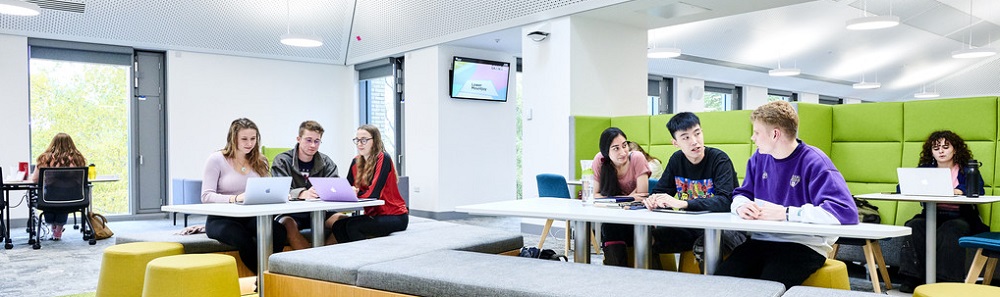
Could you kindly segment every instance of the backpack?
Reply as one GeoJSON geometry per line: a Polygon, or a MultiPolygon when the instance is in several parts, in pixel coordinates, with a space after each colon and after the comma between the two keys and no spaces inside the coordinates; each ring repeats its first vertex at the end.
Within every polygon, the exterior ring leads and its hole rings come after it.
{"type": "Polygon", "coordinates": [[[519,256],[520,257],[534,258],[546,260],[564,261],[568,261],[568,258],[564,255],[556,254],[554,250],[550,249],[546,249],[540,250],[536,247],[522,247],[519,256]]]}
{"type": "Polygon", "coordinates": [[[878,207],[873,205],[866,200],[855,198],[854,199],[857,207],[859,219],[859,222],[864,223],[873,223],[877,224],[881,222],[880,215],[878,211],[878,207]]]}

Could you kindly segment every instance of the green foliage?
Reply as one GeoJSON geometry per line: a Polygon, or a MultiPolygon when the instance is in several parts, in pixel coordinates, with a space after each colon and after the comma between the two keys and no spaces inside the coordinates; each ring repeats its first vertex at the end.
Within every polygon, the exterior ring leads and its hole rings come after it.
{"type": "Polygon", "coordinates": [[[522,121],[523,117],[522,115],[523,111],[522,90],[522,74],[518,71],[515,76],[516,78],[516,120],[515,118],[516,126],[516,147],[515,151],[516,159],[516,199],[520,200],[523,196],[523,182],[522,178],[523,174],[522,165],[523,143],[523,125],[522,121]]]}
{"type": "Polygon", "coordinates": [[[703,98],[705,105],[705,111],[726,111],[725,106],[724,99],[726,101],[725,94],[721,93],[711,92],[704,92],[703,98]]]}
{"type": "Polygon", "coordinates": [[[95,211],[107,214],[129,213],[129,164],[128,160],[129,152],[128,132],[129,122],[129,67],[37,59],[30,59],[30,74],[31,155],[34,159],[43,152],[56,134],[62,132],[70,135],[81,152],[89,163],[95,164],[98,175],[117,175],[121,181],[94,184],[92,205],[95,211]]]}

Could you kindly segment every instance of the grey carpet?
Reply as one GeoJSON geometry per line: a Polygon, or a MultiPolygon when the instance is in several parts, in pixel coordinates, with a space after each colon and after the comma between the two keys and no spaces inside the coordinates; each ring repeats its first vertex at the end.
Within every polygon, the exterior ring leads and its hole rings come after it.
{"type": "MultiPolygon", "coordinates": [[[[27,243],[27,234],[23,228],[12,228],[15,247],[11,250],[0,249],[0,296],[58,296],[88,292],[92,292],[96,290],[103,249],[115,243],[113,238],[99,241],[94,247],[82,240],[80,233],[68,226],[61,241],[44,240],[41,250],[33,250],[27,243]]],[[[173,226],[170,218],[159,220],[129,221],[113,221],[108,224],[116,234],[163,230],[181,230],[182,226],[173,226]]],[[[521,219],[517,218],[499,217],[473,217],[452,222],[520,232],[521,219]]],[[[871,283],[864,279],[864,271],[851,270],[851,290],[871,292],[871,283]]],[[[546,240],[544,248],[552,249],[564,255],[562,232],[550,232],[550,237],[546,240]]],[[[524,234],[525,246],[535,246],[540,238],[538,234],[524,234]]],[[[189,224],[204,224],[205,216],[191,216],[189,224]]],[[[602,264],[603,256],[594,254],[591,258],[591,262],[597,265],[602,264]]],[[[894,291],[890,295],[910,296],[894,291]]],[[[573,253],[567,253],[571,261],[573,253]]]]}

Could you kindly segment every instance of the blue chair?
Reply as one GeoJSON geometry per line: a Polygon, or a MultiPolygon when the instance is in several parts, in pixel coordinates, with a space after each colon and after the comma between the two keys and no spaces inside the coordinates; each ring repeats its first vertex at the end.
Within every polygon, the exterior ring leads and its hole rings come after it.
{"type": "MultiPolygon", "coordinates": [[[[173,181],[173,205],[194,204],[201,204],[201,192],[202,180],[175,178],[173,181]]],[[[184,220],[184,226],[188,227],[188,218],[189,214],[183,214],[184,220]]],[[[173,212],[173,224],[177,225],[177,218],[178,212],[173,212]]]]}
{"type": "Polygon", "coordinates": [[[965,283],[975,284],[979,276],[983,271],[985,264],[985,272],[983,285],[989,285],[993,277],[1000,254],[1000,232],[986,232],[975,235],[962,237],[959,240],[959,246],[966,248],[977,248],[975,257],[965,280],[965,283]]]}
{"type": "MultiPolygon", "coordinates": [[[[545,173],[536,175],[539,197],[556,198],[562,198],[571,199],[570,191],[567,184],[567,180],[562,175],[545,173]]],[[[553,219],[547,219],[542,231],[541,237],[538,246],[541,250],[546,239],[553,223],[553,219]]],[[[565,240],[565,247],[564,251],[568,253],[570,249],[570,222],[566,220],[565,232],[564,236],[565,240]]],[[[597,243],[596,238],[592,235],[591,241],[596,251],[601,252],[597,243]]]]}

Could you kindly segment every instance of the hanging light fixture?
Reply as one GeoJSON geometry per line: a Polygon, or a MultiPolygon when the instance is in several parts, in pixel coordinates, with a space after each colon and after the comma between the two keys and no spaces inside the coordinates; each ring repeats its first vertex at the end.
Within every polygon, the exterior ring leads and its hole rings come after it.
{"type": "Polygon", "coordinates": [[[306,47],[318,47],[323,45],[323,41],[321,37],[313,35],[303,34],[292,34],[290,31],[290,13],[289,0],[286,0],[286,33],[281,36],[281,43],[289,46],[306,47]]]}
{"type": "Polygon", "coordinates": [[[850,30],[869,30],[887,28],[897,26],[900,22],[900,18],[892,15],[892,2],[890,1],[890,6],[889,15],[885,16],[868,16],[867,9],[867,1],[864,2],[863,11],[863,16],[846,21],[846,28],[850,30]]]}
{"type": "Polygon", "coordinates": [[[40,8],[37,4],[16,0],[0,0],[0,14],[4,14],[22,16],[34,16],[40,14],[40,8]]]}
{"type": "MultiPolygon", "coordinates": [[[[989,47],[982,47],[974,48],[972,45],[972,0],[970,0],[969,11],[969,24],[968,28],[969,32],[969,37],[968,48],[960,49],[952,52],[952,58],[979,58],[992,56],[997,54],[997,50],[993,48],[989,47]]],[[[989,41],[988,39],[987,43],[988,45],[989,41]]]]}
{"type": "Polygon", "coordinates": [[[861,82],[853,84],[852,87],[855,89],[876,89],[881,87],[881,84],[877,82],[877,78],[875,82],[866,82],[864,73],[862,73],[862,77],[861,82]]]}
{"type": "Polygon", "coordinates": [[[914,97],[923,99],[924,98],[935,98],[940,96],[940,94],[934,91],[928,92],[926,89],[926,85],[924,85],[921,92],[917,93],[914,94],[914,97]]]}
{"type": "Polygon", "coordinates": [[[779,53],[778,68],[772,69],[767,72],[771,76],[793,76],[798,75],[802,72],[797,68],[782,68],[781,63],[781,58],[779,53]]]}
{"type": "Polygon", "coordinates": [[[679,48],[660,48],[654,47],[648,49],[647,54],[647,58],[674,58],[680,56],[682,52],[679,48]]]}

